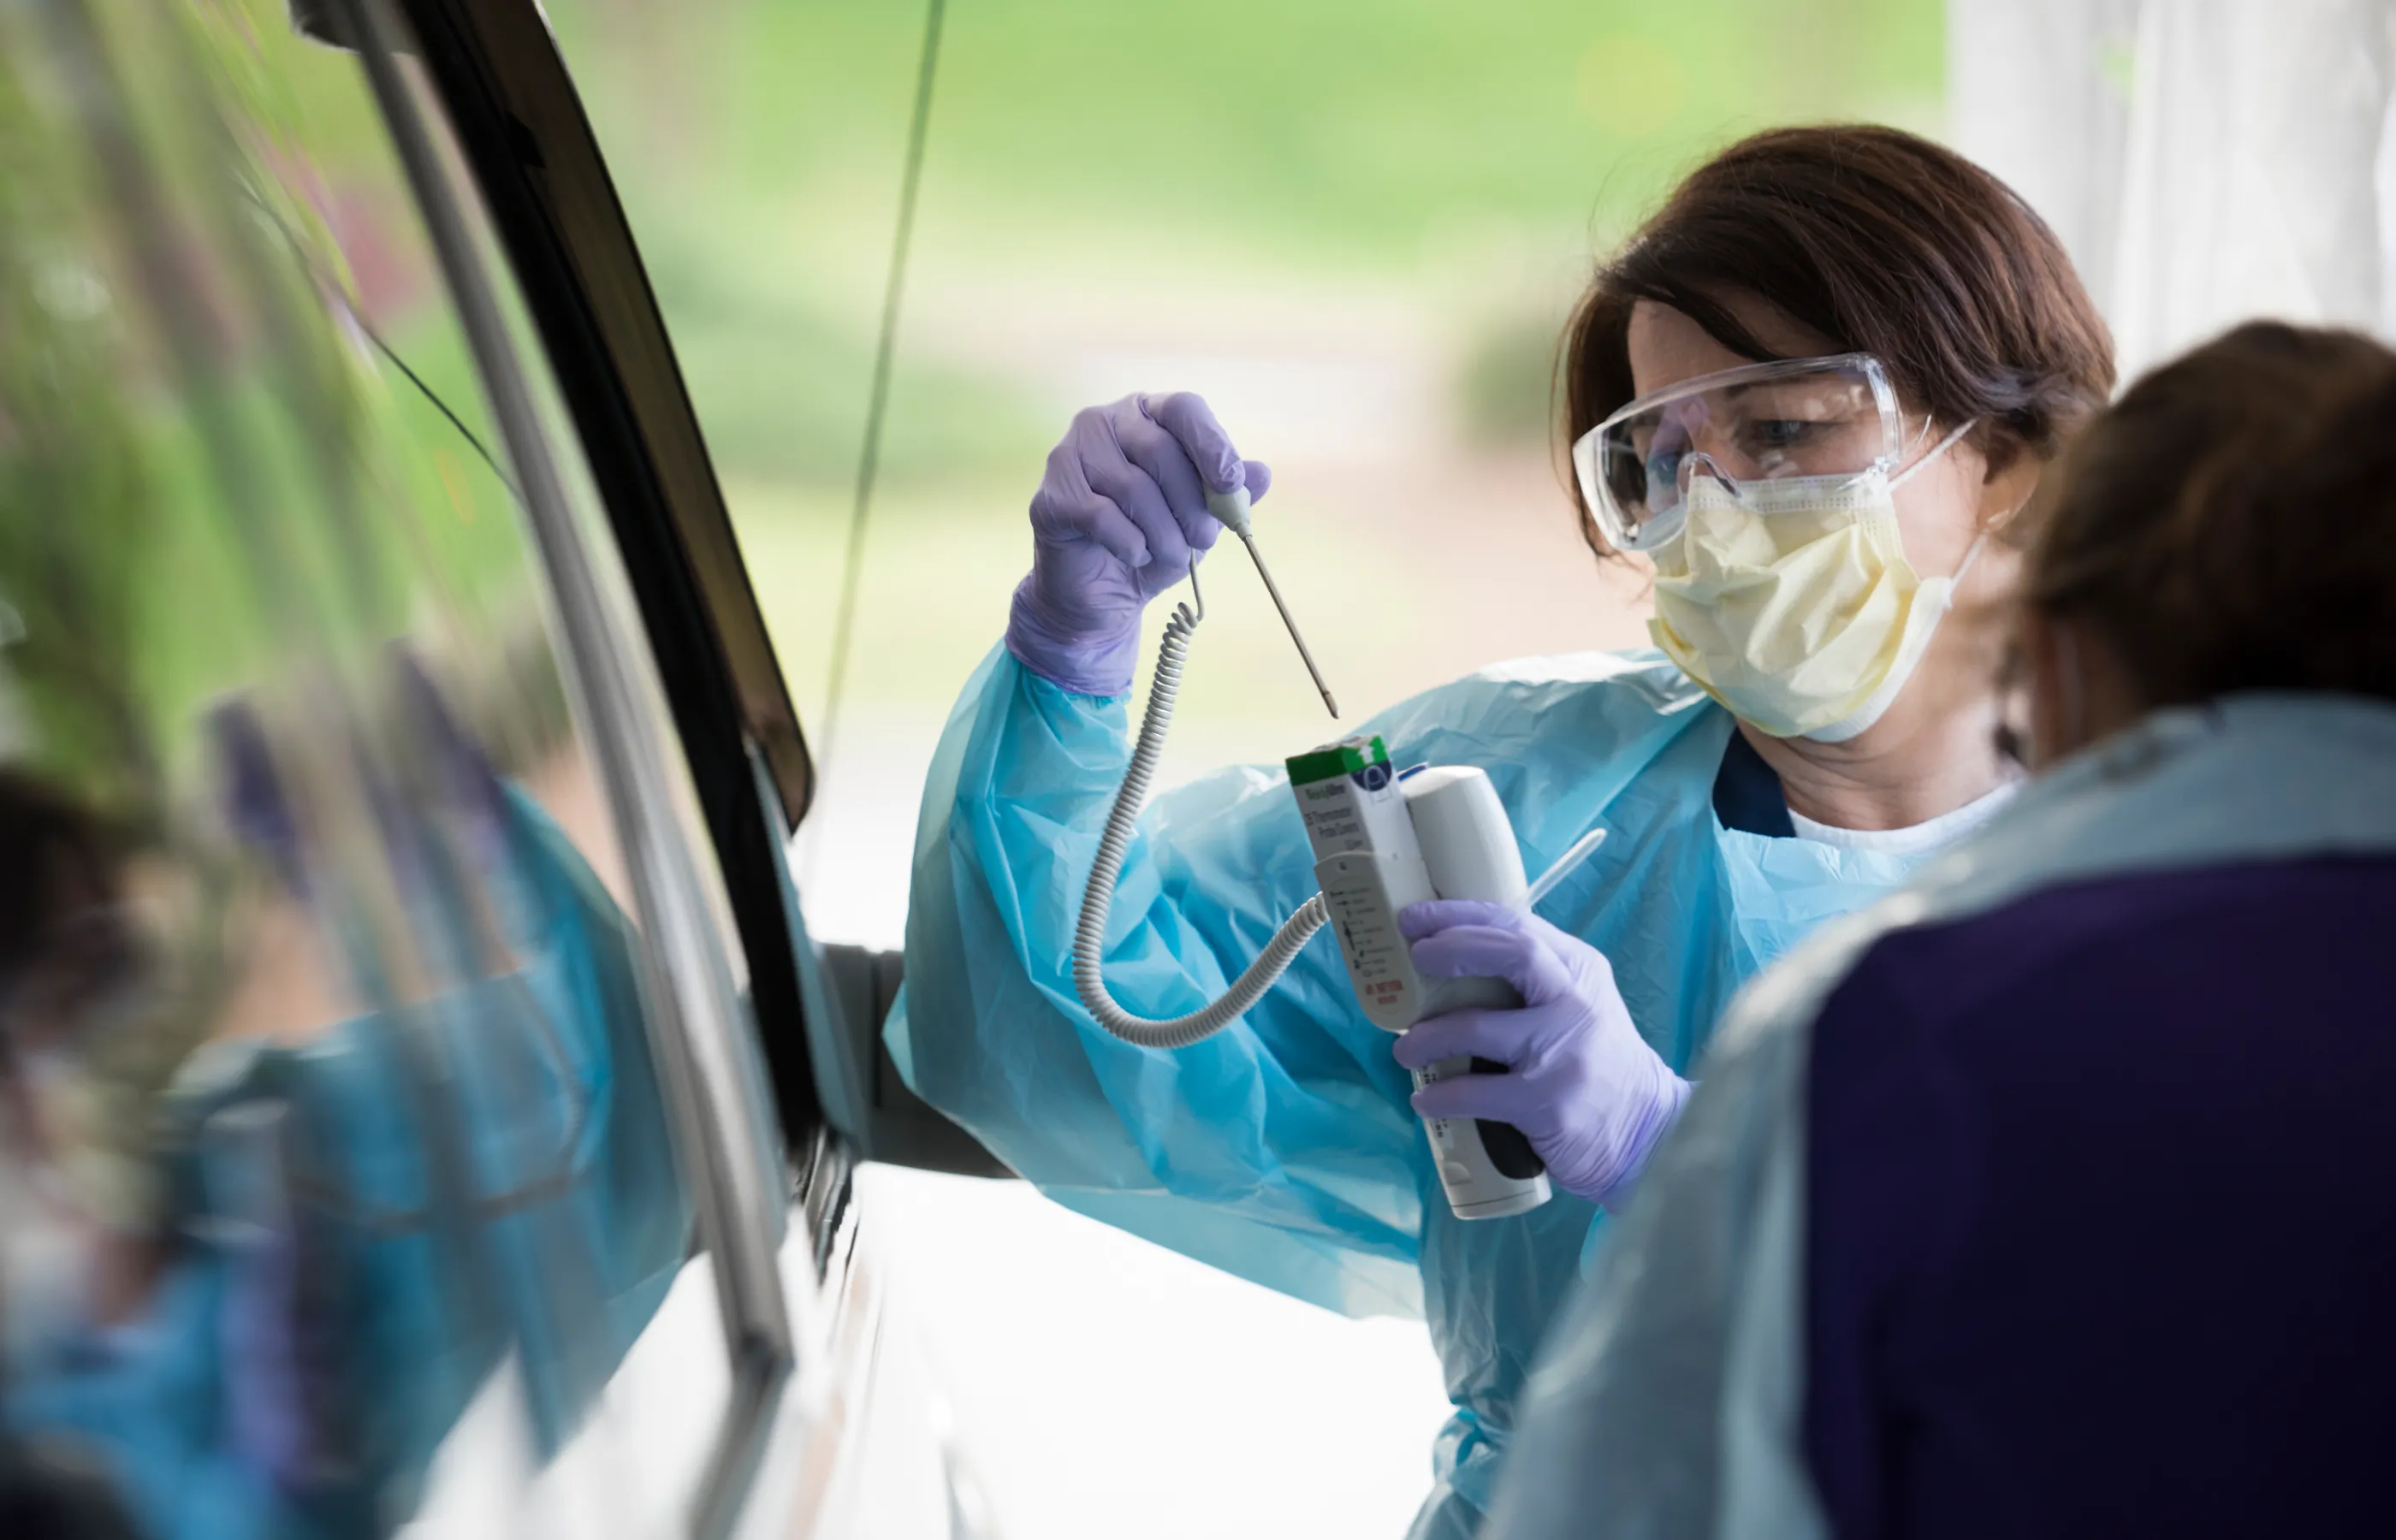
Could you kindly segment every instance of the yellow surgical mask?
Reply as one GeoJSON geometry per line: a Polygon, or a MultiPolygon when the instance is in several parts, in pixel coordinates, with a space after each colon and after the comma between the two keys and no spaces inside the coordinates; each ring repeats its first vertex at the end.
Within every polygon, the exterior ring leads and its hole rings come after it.
{"type": "Polygon", "coordinates": [[[1953,445],[1973,424],[1965,423],[1893,480],[1877,469],[1856,477],[1798,477],[1730,484],[1700,468],[1687,483],[1684,530],[1658,550],[1652,639],[1689,677],[1737,716],[1774,737],[1844,742],[1876,723],[1910,678],[1987,536],[1977,541],[1953,577],[1923,579],[1904,555],[1893,498],[1895,488],[1953,445]]]}

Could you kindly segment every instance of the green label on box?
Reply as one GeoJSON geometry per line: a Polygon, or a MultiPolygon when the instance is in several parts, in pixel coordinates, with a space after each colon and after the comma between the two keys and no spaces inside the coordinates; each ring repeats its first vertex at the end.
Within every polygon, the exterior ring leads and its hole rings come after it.
{"type": "Polygon", "coordinates": [[[1286,759],[1285,763],[1292,786],[1301,786],[1356,773],[1376,764],[1388,765],[1389,757],[1381,737],[1375,736],[1368,739],[1353,739],[1286,759]]]}

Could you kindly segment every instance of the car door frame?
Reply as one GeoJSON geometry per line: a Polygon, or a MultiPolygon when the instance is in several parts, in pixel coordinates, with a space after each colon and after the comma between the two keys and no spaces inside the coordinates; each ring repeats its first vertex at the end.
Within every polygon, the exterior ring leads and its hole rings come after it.
{"type": "Polygon", "coordinates": [[[966,1132],[911,1094],[880,1042],[879,1029],[899,982],[897,954],[815,948],[806,940],[789,867],[789,841],[813,801],[817,777],[663,317],[602,152],[561,53],[535,0],[393,0],[407,21],[549,357],[621,551],[750,965],[752,1003],[807,1219],[820,1253],[838,1230],[836,1209],[847,1201],[846,1166],[859,1157],[986,1177],[1012,1175],[966,1132]]]}

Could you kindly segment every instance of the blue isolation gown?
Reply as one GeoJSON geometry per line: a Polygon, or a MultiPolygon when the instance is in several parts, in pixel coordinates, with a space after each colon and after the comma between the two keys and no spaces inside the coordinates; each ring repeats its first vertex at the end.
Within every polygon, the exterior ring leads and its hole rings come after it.
{"type": "MultiPolygon", "coordinates": [[[[1357,1009],[1333,939],[1319,936],[1243,1022],[1176,1053],[1135,1048],[1107,1036],[1077,1002],[1070,954],[1092,856],[1128,758],[1125,701],[1069,694],[1000,648],[974,674],[949,723],[927,780],[914,858],[904,989],[885,1033],[907,1082],[1059,1203],[1272,1288],[1351,1315],[1419,1314],[1429,1322],[1455,1413],[1437,1441],[1434,1489],[1413,1530],[1417,1537],[1467,1536],[1477,1524],[1511,1432],[1527,1367],[1604,1216],[1569,1194],[1519,1217],[1465,1223],[1446,1208],[1391,1041],[1357,1009]]],[[[1823,920],[1857,909],[1900,883],[1920,860],[1724,829],[1711,799],[1734,722],[1657,653],[1537,659],[1485,670],[1411,698],[1369,722],[1396,763],[1479,765],[1493,778],[1532,872],[1598,826],[1610,837],[1538,909],[1607,954],[1633,1019],[1670,1065],[1687,1073],[1738,985],[1823,920]]],[[[1182,1014],[1218,995],[1317,886],[1300,816],[1280,768],[1231,767],[1160,797],[1143,816],[1125,866],[1108,932],[1106,978],[1122,1005],[1153,1018],[1182,1014]]]]}

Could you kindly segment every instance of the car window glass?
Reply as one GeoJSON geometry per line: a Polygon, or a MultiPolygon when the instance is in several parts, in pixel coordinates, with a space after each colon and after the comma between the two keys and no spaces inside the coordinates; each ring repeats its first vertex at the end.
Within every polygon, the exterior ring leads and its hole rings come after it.
{"type": "Polygon", "coordinates": [[[635,922],[634,883],[551,607],[458,323],[354,59],[288,36],[279,5],[183,7],[84,0],[0,13],[0,838],[17,882],[0,917],[0,1361],[8,1454],[62,1491],[91,1482],[145,1534],[440,1524],[446,1532],[646,1533],[678,1523],[699,1480],[732,1378],[714,1258],[699,1248],[699,1146],[659,1058],[655,940],[635,922]]]}

